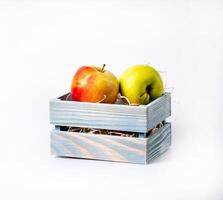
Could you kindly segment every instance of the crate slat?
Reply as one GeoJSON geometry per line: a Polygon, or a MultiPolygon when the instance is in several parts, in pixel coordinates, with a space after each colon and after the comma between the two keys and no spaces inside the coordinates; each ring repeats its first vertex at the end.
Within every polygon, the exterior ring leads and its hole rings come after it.
{"type": "Polygon", "coordinates": [[[170,116],[171,114],[171,97],[170,93],[165,93],[163,96],[150,103],[147,107],[147,122],[148,120],[147,126],[147,130],[152,128],[154,127],[160,122],[164,120],[170,116]]]}
{"type": "Polygon", "coordinates": [[[51,153],[57,156],[74,157],[92,159],[96,159],[114,161],[136,163],[146,164],[164,152],[169,148],[170,144],[171,127],[169,123],[167,123],[163,127],[159,129],[157,133],[147,138],[124,137],[116,136],[102,135],[83,133],[65,132],[67,131],[53,130],[51,132],[51,153]]]}
{"type": "Polygon", "coordinates": [[[156,158],[162,154],[166,151],[167,151],[171,144],[171,125],[172,124],[168,123],[156,134],[155,134],[152,136],[150,138],[147,142],[147,163],[151,162],[152,161],[156,158]]]}
{"type": "Polygon", "coordinates": [[[170,93],[163,93],[165,94],[155,100],[151,103],[147,105],[131,106],[116,104],[92,103],[71,101],[60,100],[66,98],[66,94],[60,98],[54,99],[50,101],[50,123],[58,126],[68,126],[79,127],[94,128],[105,129],[134,132],[145,133],[151,128],[155,127],[158,123],[164,120],[170,116],[170,93]]]}

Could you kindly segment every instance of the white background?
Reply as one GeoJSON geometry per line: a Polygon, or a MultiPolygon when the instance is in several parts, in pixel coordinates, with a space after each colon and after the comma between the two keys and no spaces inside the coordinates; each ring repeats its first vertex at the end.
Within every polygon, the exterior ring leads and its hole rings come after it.
{"type": "Polygon", "coordinates": [[[223,159],[222,114],[223,30],[223,1],[173,1],[125,0],[93,1],[33,1],[8,1],[0,0],[0,135],[0,199],[67,199],[164,199],[179,200],[183,199],[216,200],[223,200],[223,159]],[[50,154],[49,138],[51,126],[49,124],[49,99],[59,95],[69,90],[72,77],[77,68],[83,65],[91,64],[100,66],[105,62],[108,69],[118,76],[130,65],[148,62],[159,70],[166,72],[167,87],[173,87],[172,102],[172,131],[173,137],[172,146],[170,150],[150,165],[139,165],[77,159],[56,158],[50,154]]]}

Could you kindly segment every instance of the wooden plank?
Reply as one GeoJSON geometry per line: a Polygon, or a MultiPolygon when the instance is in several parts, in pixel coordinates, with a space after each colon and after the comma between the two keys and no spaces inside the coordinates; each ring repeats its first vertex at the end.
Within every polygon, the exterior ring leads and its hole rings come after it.
{"type": "Polygon", "coordinates": [[[164,141],[165,145],[162,146],[152,153],[151,152],[149,159],[148,157],[147,163],[149,163],[154,160],[158,157],[160,156],[168,150],[171,144],[171,141],[169,136],[165,142],[164,141]]]}
{"type": "Polygon", "coordinates": [[[171,94],[169,93],[164,93],[164,95],[150,103],[147,107],[147,130],[148,130],[155,127],[158,123],[164,120],[170,116],[171,116],[171,94]]]}
{"type": "Polygon", "coordinates": [[[99,104],[68,101],[50,101],[50,120],[51,124],[66,126],[84,127],[95,128],[107,129],[114,130],[120,130],[136,132],[147,132],[146,123],[146,108],[138,106],[136,107],[132,106],[103,104],[99,104]]]}
{"type": "Polygon", "coordinates": [[[166,123],[166,124],[164,127],[160,128],[159,132],[158,132],[150,137],[147,142],[147,163],[151,162],[152,161],[156,158],[158,157],[168,150],[171,144],[171,125],[170,123],[166,123]]]}
{"type": "Polygon", "coordinates": [[[165,152],[169,147],[171,143],[171,126],[168,122],[164,127],[160,128],[158,132],[151,136],[147,138],[135,138],[115,136],[80,133],[69,132],[57,130],[53,130],[51,133],[51,153],[57,156],[74,157],[104,160],[135,163],[145,164],[150,162],[165,152]]]}
{"type": "Polygon", "coordinates": [[[163,121],[166,117],[170,116],[170,93],[165,93],[164,95],[151,103],[147,105],[131,106],[116,104],[92,103],[72,101],[68,101],[60,100],[66,98],[67,94],[61,97],[61,99],[55,99],[50,101],[50,123],[55,125],[64,126],[84,127],[115,130],[127,131],[145,133],[151,128],[155,127],[159,122],[163,121]]]}
{"type": "Polygon", "coordinates": [[[114,161],[124,162],[139,163],[145,163],[146,153],[146,139],[135,138],[131,138],[115,136],[97,135],[93,134],[79,133],[74,133],[62,131],[54,130],[51,133],[51,148],[52,154],[59,156],[75,157],[92,159],[96,159],[114,161]]]}

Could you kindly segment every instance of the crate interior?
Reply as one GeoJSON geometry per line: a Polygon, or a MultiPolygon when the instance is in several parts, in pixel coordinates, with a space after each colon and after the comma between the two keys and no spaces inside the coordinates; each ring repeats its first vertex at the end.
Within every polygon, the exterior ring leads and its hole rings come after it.
{"type": "MultiPolygon", "coordinates": [[[[121,98],[121,95],[119,94],[115,103],[113,104],[117,104],[126,105],[127,104],[128,106],[128,103],[125,98],[121,98]]],[[[72,101],[71,96],[71,94],[70,93],[66,93],[66,94],[59,97],[58,99],[62,100],[63,101],[72,101]]],[[[134,106],[144,106],[146,105],[142,105],[134,104],[134,106]]],[[[104,102],[99,102],[102,103],[104,102]]]]}
{"type": "MultiPolygon", "coordinates": [[[[84,133],[88,134],[105,135],[116,136],[125,137],[145,137],[144,133],[133,132],[125,131],[110,130],[106,129],[98,129],[92,128],[80,127],[62,126],[56,126],[56,129],[61,131],[70,132],[75,134],[76,133],[84,133]]],[[[157,126],[152,129],[148,130],[146,137],[148,137],[155,133],[167,123],[166,121],[163,121],[158,124],[157,125],[157,126]]]]}

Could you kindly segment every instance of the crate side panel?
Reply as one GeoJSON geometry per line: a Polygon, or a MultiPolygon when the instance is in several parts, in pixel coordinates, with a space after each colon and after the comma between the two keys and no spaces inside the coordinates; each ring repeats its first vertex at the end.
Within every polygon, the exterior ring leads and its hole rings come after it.
{"type": "Polygon", "coordinates": [[[148,137],[147,148],[147,163],[151,162],[153,160],[162,154],[166,151],[167,151],[171,144],[171,124],[169,123],[168,122],[165,126],[160,129],[160,131],[155,134],[149,138],[148,137]]]}
{"type": "Polygon", "coordinates": [[[147,159],[147,163],[150,163],[151,162],[163,154],[168,150],[171,145],[171,140],[170,138],[172,137],[168,137],[166,141],[165,142],[165,146],[161,146],[163,147],[158,149],[157,150],[150,154],[150,156],[148,160],[147,159]]]}
{"type": "Polygon", "coordinates": [[[155,100],[150,104],[148,105],[147,110],[147,130],[148,130],[155,127],[159,122],[161,122],[171,115],[171,98],[170,93],[164,93],[164,95],[155,100]]]}
{"type": "Polygon", "coordinates": [[[114,136],[107,136],[79,133],[72,133],[54,130],[51,133],[51,153],[57,156],[76,157],[83,158],[104,160],[135,163],[139,163],[146,164],[146,145],[147,141],[146,139],[132,138],[122,138],[114,136]]]}
{"type": "Polygon", "coordinates": [[[119,130],[135,132],[147,132],[146,107],[132,107],[124,105],[118,105],[120,106],[115,105],[95,104],[83,103],[85,104],[62,101],[50,101],[50,120],[51,124],[65,126],[84,127],[106,129],[115,130],[119,130]]]}

